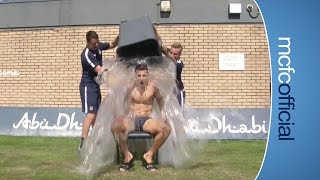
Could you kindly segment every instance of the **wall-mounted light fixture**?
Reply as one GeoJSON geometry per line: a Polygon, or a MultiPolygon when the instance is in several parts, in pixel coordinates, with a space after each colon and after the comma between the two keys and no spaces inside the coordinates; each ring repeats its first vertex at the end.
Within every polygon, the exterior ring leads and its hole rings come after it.
{"type": "Polygon", "coordinates": [[[241,3],[230,3],[229,6],[229,14],[241,14],[242,10],[242,8],[241,3]]]}
{"type": "Polygon", "coordinates": [[[171,0],[160,0],[160,12],[165,13],[171,12],[171,0]]]}
{"type": "Polygon", "coordinates": [[[169,18],[171,13],[171,0],[160,0],[160,2],[156,4],[159,7],[160,11],[160,17],[163,18],[169,18]]]}
{"type": "Polygon", "coordinates": [[[240,16],[242,12],[242,4],[240,3],[229,3],[228,10],[228,15],[229,19],[240,19],[240,16]]]}

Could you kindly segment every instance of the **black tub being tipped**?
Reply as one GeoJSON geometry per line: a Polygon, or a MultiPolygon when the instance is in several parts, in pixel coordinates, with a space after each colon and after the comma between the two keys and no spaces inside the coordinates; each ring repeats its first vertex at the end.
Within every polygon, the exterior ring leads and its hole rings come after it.
{"type": "Polygon", "coordinates": [[[120,25],[119,36],[119,40],[117,52],[117,56],[122,60],[132,64],[131,60],[135,59],[147,58],[150,64],[159,63],[162,61],[160,46],[155,33],[153,25],[151,21],[148,16],[144,16],[137,19],[122,21],[120,25]]]}

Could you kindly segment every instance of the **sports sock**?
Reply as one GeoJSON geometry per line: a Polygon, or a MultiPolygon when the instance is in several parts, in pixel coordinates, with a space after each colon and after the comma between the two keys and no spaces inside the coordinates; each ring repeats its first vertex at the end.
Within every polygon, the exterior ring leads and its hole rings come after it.
{"type": "Polygon", "coordinates": [[[84,141],[84,137],[81,137],[80,144],[80,146],[78,147],[82,148],[84,141]]]}

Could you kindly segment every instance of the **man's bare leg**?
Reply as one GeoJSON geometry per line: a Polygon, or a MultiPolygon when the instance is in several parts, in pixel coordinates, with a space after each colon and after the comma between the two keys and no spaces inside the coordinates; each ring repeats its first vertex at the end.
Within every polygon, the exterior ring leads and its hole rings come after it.
{"type": "Polygon", "coordinates": [[[128,134],[130,131],[129,124],[127,119],[118,119],[120,120],[116,120],[112,125],[112,132],[115,139],[117,141],[120,148],[121,153],[124,155],[124,163],[128,163],[132,160],[133,156],[129,150],[128,148],[127,141],[128,134]]]}
{"type": "Polygon", "coordinates": [[[154,155],[167,139],[171,132],[171,128],[169,124],[161,120],[150,119],[148,120],[147,120],[143,127],[143,130],[148,133],[152,134],[154,137],[154,142],[150,148],[143,156],[143,157],[147,163],[152,163],[153,161],[153,157],[154,155]]]}
{"type": "Polygon", "coordinates": [[[89,128],[90,130],[91,124],[93,126],[95,122],[96,114],[94,113],[87,113],[83,124],[82,127],[82,133],[81,137],[80,148],[82,148],[84,142],[87,138],[89,133],[89,128]]]}

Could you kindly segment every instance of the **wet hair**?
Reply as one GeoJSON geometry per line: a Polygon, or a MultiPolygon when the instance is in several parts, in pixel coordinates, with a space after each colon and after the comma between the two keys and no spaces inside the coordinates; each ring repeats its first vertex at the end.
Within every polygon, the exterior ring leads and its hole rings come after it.
{"type": "Polygon", "coordinates": [[[147,64],[143,64],[145,63],[141,64],[137,64],[135,68],[135,72],[143,70],[148,70],[148,68],[147,64]]]}
{"type": "Polygon", "coordinates": [[[86,34],[86,38],[87,42],[90,42],[91,39],[99,39],[98,34],[94,31],[88,31],[86,34]]]}
{"type": "Polygon", "coordinates": [[[183,46],[179,43],[175,43],[170,46],[173,48],[181,49],[181,52],[183,50],[183,46]]]}

